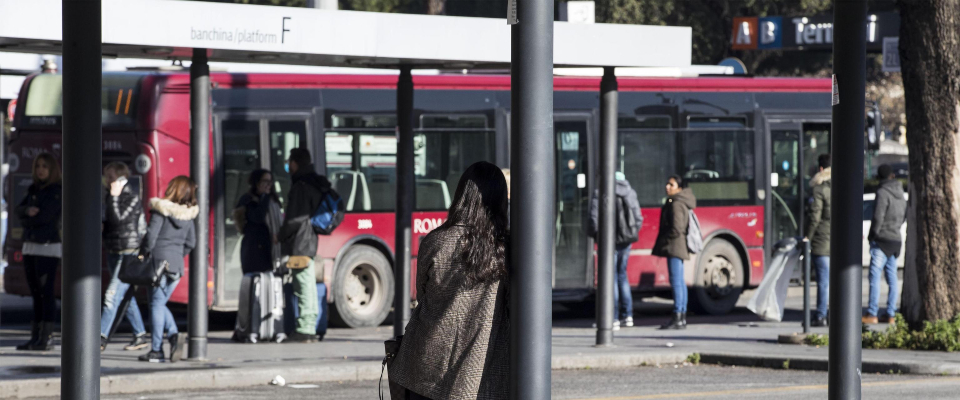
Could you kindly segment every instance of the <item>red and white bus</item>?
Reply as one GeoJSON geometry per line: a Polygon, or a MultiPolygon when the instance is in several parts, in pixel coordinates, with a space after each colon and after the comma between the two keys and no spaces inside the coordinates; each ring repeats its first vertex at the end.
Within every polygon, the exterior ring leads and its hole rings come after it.
{"type": "MultiPolygon", "coordinates": [[[[657,232],[665,180],[671,173],[683,176],[698,198],[698,212],[705,238],[705,251],[687,264],[692,309],[713,314],[730,312],[743,289],[757,285],[763,276],[768,250],[780,238],[796,235],[802,223],[802,187],[810,179],[817,155],[829,151],[830,80],[699,76],[695,78],[620,78],[618,166],[639,194],[645,222],[627,267],[631,284],[640,295],[670,293],[665,260],[649,254],[657,232]]],[[[395,76],[213,73],[212,80],[211,190],[210,307],[215,310],[236,310],[240,284],[239,237],[229,212],[246,188],[247,173],[260,167],[272,170],[282,197],[291,185],[284,161],[293,147],[310,148],[317,171],[328,176],[347,203],[348,216],[333,235],[319,237],[318,278],[328,283],[333,321],[351,327],[382,324],[392,306],[395,184],[395,76]]],[[[438,75],[414,77],[416,208],[413,217],[414,251],[423,236],[442,223],[460,174],[472,163],[483,159],[509,168],[510,82],[507,76],[438,75]]],[[[129,162],[136,174],[133,181],[146,200],[162,193],[173,176],[189,173],[189,78],[185,72],[104,73],[102,94],[103,160],[129,162]]],[[[555,79],[556,221],[556,260],[553,272],[554,301],[581,302],[591,300],[595,287],[595,245],[587,233],[589,200],[597,182],[599,78],[559,77],[555,79]]],[[[31,160],[40,152],[60,153],[61,75],[40,73],[26,79],[19,98],[9,150],[10,175],[6,189],[7,202],[15,207],[29,186],[31,160]]],[[[27,295],[19,249],[22,231],[15,216],[10,218],[6,250],[10,263],[3,282],[9,293],[27,295]]],[[[188,285],[180,284],[171,301],[186,304],[188,285]]]]}

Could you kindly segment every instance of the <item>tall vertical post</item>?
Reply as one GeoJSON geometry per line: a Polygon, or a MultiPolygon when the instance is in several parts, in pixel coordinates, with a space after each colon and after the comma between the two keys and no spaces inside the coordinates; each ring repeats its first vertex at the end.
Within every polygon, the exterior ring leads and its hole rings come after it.
{"type": "Polygon", "coordinates": [[[855,400],[861,398],[861,359],[862,225],[861,221],[864,153],[865,65],[867,3],[863,0],[835,1],[834,40],[834,71],[837,84],[833,106],[831,148],[833,175],[831,199],[831,251],[829,296],[832,310],[830,314],[829,379],[829,400],[855,400]]]}
{"type": "Polygon", "coordinates": [[[600,178],[598,226],[598,285],[596,346],[608,346],[613,344],[613,334],[612,327],[618,305],[614,303],[615,278],[614,273],[615,231],[615,175],[617,159],[616,150],[617,138],[618,86],[614,67],[605,67],[603,77],[600,84],[600,178]]]}
{"type": "Polygon", "coordinates": [[[62,0],[63,63],[62,150],[63,177],[62,200],[63,207],[62,222],[63,233],[62,254],[62,321],[61,394],[63,399],[78,400],[91,400],[99,398],[100,355],[98,345],[99,333],[101,281],[101,255],[100,214],[90,210],[99,210],[101,206],[102,135],[99,102],[90,99],[99,99],[101,94],[101,0],[62,0]]]}
{"type": "Polygon", "coordinates": [[[803,333],[809,333],[810,322],[810,291],[811,257],[811,245],[810,241],[806,239],[802,241],[803,249],[803,277],[804,281],[803,294],[803,333]]]}
{"type": "Polygon", "coordinates": [[[554,258],[554,228],[557,206],[555,200],[556,176],[553,111],[553,1],[517,0],[518,22],[512,26],[511,80],[512,102],[511,163],[511,266],[511,367],[510,394],[512,399],[534,400],[550,398],[551,378],[552,271],[554,258]]]}
{"type": "Polygon", "coordinates": [[[414,90],[410,66],[401,66],[397,89],[397,157],[396,164],[397,184],[395,253],[396,255],[395,270],[394,332],[396,336],[403,335],[406,325],[410,317],[410,269],[412,230],[412,214],[415,198],[413,126],[413,112],[414,90]]]}
{"type": "Polygon", "coordinates": [[[207,353],[208,316],[207,309],[208,254],[209,202],[209,178],[210,174],[209,157],[209,125],[210,83],[207,49],[193,49],[192,63],[190,69],[191,139],[191,174],[198,186],[197,197],[199,213],[195,221],[197,242],[195,249],[190,255],[189,300],[188,330],[189,334],[188,358],[192,360],[205,360],[207,353]]]}

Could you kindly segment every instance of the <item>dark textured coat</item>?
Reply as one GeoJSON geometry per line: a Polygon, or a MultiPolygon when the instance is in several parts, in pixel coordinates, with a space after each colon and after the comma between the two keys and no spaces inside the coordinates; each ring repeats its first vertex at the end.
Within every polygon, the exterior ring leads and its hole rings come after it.
{"type": "Polygon", "coordinates": [[[23,235],[23,241],[42,244],[61,242],[60,225],[62,210],[62,187],[59,182],[45,186],[34,184],[29,187],[27,194],[16,209],[16,213],[24,230],[23,235]],[[40,210],[37,215],[30,217],[27,212],[30,207],[36,207],[40,210]]]}
{"type": "Polygon", "coordinates": [[[104,201],[105,209],[105,219],[103,239],[104,247],[109,251],[116,253],[126,250],[139,249],[141,240],[140,222],[143,211],[140,196],[127,185],[123,189],[119,196],[115,197],[107,193],[104,201]]]}
{"type": "Polygon", "coordinates": [[[422,240],[420,247],[416,280],[418,305],[412,313],[398,354],[390,368],[390,380],[421,395],[434,399],[464,400],[469,399],[508,399],[510,382],[510,326],[507,308],[509,285],[506,281],[472,284],[466,279],[465,266],[460,259],[460,241],[465,228],[455,227],[435,229],[422,240]]]}
{"type": "Polygon", "coordinates": [[[805,235],[811,242],[811,254],[821,256],[830,256],[831,220],[831,169],[827,168],[817,174],[811,179],[812,195],[808,201],[805,235]]]}
{"type": "Polygon", "coordinates": [[[680,193],[669,197],[661,209],[659,231],[652,251],[653,255],[661,257],[674,257],[687,260],[691,257],[687,245],[686,237],[689,220],[688,211],[696,209],[696,199],[692,192],[689,188],[683,188],[680,193]]]}
{"type": "Polygon", "coordinates": [[[277,239],[281,244],[282,254],[286,256],[306,256],[312,258],[316,256],[318,245],[318,237],[311,227],[309,219],[317,209],[323,197],[332,187],[331,183],[324,177],[315,173],[312,165],[306,165],[292,177],[292,184],[288,199],[284,222],[277,239]]]}
{"type": "Polygon", "coordinates": [[[196,206],[187,206],[174,203],[168,200],[155,198],[151,200],[151,215],[147,232],[143,240],[141,251],[152,255],[155,262],[167,261],[169,263],[168,272],[175,275],[182,275],[184,271],[184,259],[196,246],[196,239],[194,221],[200,209],[196,206]]]}
{"type": "MultiPolygon", "coordinates": [[[[615,219],[616,223],[615,230],[615,237],[624,236],[618,233],[624,227],[625,223],[621,224],[625,217],[625,212],[618,202],[622,198],[630,209],[635,221],[636,225],[642,227],[643,221],[641,210],[636,192],[627,180],[617,180],[615,186],[616,206],[616,212],[615,219]]],[[[590,235],[596,238],[599,228],[598,203],[599,191],[595,191],[590,203],[590,235]]],[[[633,243],[625,241],[621,244],[619,239],[617,245],[623,245],[633,243]]]]}
{"type": "Polygon", "coordinates": [[[904,192],[901,182],[895,179],[882,181],[876,193],[876,199],[874,212],[868,237],[872,242],[877,240],[898,243],[902,242],[901,229],[906,220],[906,213],[907,203],[904,197],[904,192]]]}
{"type": "Polygon", "coordinates": [[[269,202],[274,200],[268,195],[260,196],[259,198],[248,192],[242,196],[238,202],[237,207],[244,207],[246,222],[244,226],[240,257],[243,274],[268,271],[273,270],[272,249],[272,238],[266,221],[269,210],[269,202]]]}

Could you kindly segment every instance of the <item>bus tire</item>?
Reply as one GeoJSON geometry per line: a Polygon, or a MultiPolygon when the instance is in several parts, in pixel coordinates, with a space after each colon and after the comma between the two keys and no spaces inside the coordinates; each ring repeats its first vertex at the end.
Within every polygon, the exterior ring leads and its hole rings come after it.
{"type": "Polygon", "coordinates": [[[744,288],[745,274],[744,263],[740,254],[736,247],[728,241],[720,239],[715,239],[707,243],[698,259],[693,285],[690,291],[690,308],[698,314],[725,315],[733,310],[744,288]]]}
{"type": "Polygon", "coordinates": [[[343,257],[334,273],[333,282],[333,304],[329,307],[331,323],[335,326],[355,328],[379,326],[384,322],[391,310],[394,296],[394,277],[390,262],[384,254],[371,246],[356,245],[351,247],[343,257]]]}

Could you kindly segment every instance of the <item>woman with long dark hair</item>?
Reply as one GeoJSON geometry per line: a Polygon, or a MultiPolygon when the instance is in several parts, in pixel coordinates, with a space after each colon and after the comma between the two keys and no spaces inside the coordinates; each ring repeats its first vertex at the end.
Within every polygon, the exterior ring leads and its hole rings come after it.
{"type": "Polygon", "coordinates": [[[460,179],[447,221],[421,240],[416,278],[418,305],[413,312],[397,355],[391,365],[390,380],[408,390],[411,399],[507,399],[509,384],[509,317],[507,311],[509,291],[509,231],[507,215],[507,184],[499,167],[487,162],[479,162],[470,166],[460,179]]]}
{"type": "Polygon", "coordinates": [[[54,284],[58,266],[62,256],[60,229],[62,202],[61,171],[57,161],[50,153],[42,153],[35,157],[32,168],[33,182],[24,198],[16,209],[16,213],[24,230],[22,249],[24,268],[28,285],[33,301],[33,315],[30,340],[16,347],[17,350],[40,350],[44,351],[52,349],[52,339],[56,322],[57,314],[54,284]]]}
{"type": "Polygon", "coordinates": [[[197,184],[188,176],[176,176],[169,184],[163,198],[154,198],[150,200],[151,214],[147,232],[142,241],[141,254],[151,254],[155,263],[167,266],[158,285],[150,288],[151,330],[151,351],[139,357],[139,361],[160,362],[165,358],[162,347],[165,330],[169,337],[170,361],[175,362],[181,359],[181,348],[185,340],[185,335],[179,333],[175,320],[166,304],[172,294],[184,272],[184,258],[196,247],[196,237],[194,221],[199,212],[196,196],[197,184]]]}
{"type": "Polygon", "coordinates": [[[238,201],[234,214],[237,221],[243,221],[241,231],[243,235],[240,254],[242,270],[244,274],[268,271],[273,269],[275,260],[279,259],[279,247],[277,243],[277,234],[282,221],[282,217],[279,198],[275,192],[271,172],[265,169],[258,169],[251,173],[248,181],[251,188],[238,201]]]}

